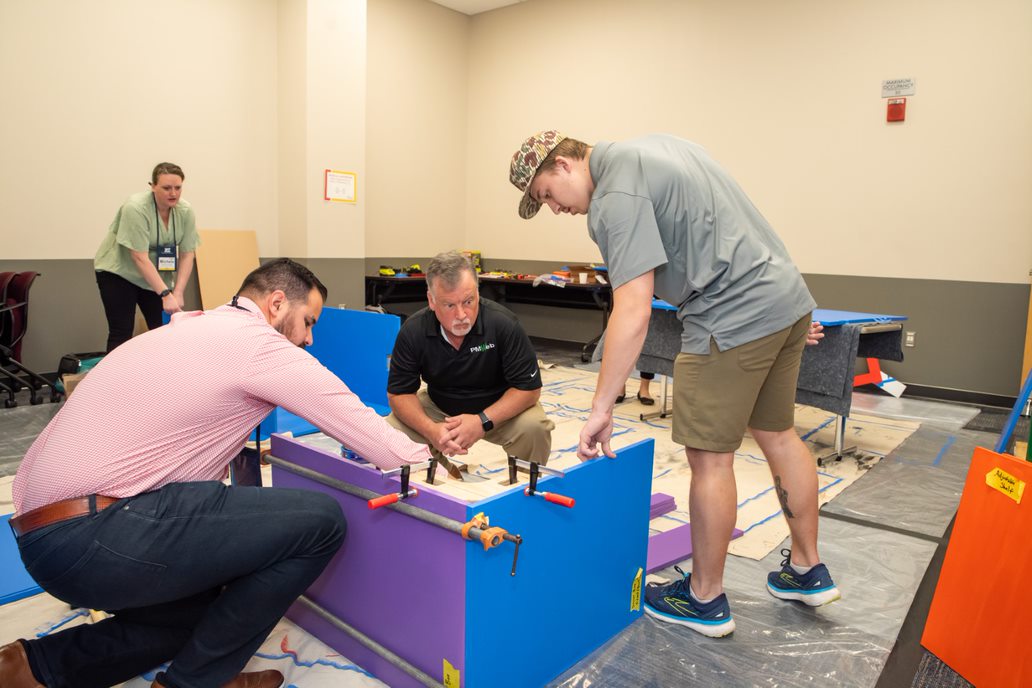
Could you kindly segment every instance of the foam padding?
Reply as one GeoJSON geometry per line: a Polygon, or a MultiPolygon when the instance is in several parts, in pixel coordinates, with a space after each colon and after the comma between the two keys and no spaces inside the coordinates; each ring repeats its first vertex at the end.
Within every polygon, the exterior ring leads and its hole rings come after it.
{"type": "MultiPolygon", "coordinates": [[[[400,326],[400,317],[388,314],[324,307],[317,323],[313,329],[313,344],[307,349],[311,354],[339,378],[366,404],[382,415],[389,413],[386,391],[390,357],[400,326]]],[[[260,425],[260,439],[267,439],[270,434],[289,432],[296,436],[317,432],[317,428],[307,421],[278,407],[260,425]]]]}
{"type": "Polygon", "coordinates": [[[672,511],[676,510],[676,501],[673,496],[661,492],[652,494],[650,504],[650,520],[656,518],[672,511]]]}
{"type": "Polygon", "coordinates": [[[8,524],[12,514],[0,516],[0,605],[5,604],[40,593],[42,590],[26,571],[20,557],[14,535],[8,524]]]}

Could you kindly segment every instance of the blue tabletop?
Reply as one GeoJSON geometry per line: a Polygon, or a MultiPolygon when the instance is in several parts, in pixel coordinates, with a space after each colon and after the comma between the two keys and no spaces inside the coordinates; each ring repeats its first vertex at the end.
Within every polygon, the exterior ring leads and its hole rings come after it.
{"type": "Polygon", "coordinates": [[[833,326],[847,324],[899,322],[907,320],[907,316],[846,311],[818,308],[813,311],[813,320],[817,321],[826,326],[833,326]]]}
{"type": "MultiPolygon", "coordinates": [[[[906,316],[847,311],[817,308],[813,313],[813,320],[819,322],[825,326],[836,326],[846,324],[895,322],[908,320],[906,316]]],[[[661,299],[654,299],[652,305],[653,309],[676,311],[676,307],[661,299]]]]}

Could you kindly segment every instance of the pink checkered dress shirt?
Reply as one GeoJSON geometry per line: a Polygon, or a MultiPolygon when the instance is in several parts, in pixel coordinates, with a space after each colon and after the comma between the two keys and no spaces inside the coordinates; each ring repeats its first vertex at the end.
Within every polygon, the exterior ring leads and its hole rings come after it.
{"type": "Polygon", "coordinates": [[[429,449],[392,428],[317,360],[271,327],[253,301],[238,299],[245,310],[229,306],[174,315],[170,324],[135,337],[106,356],[83,380],[26,453],[13,484],[14,504],[18,514],[67,498],[96,494],[124,497],[151,491],[170,483],[222,479],[229,461],[238,454],[251,431],[277,405],[306,419],[377,466],[386,469],[430,459],[429,449]]]}

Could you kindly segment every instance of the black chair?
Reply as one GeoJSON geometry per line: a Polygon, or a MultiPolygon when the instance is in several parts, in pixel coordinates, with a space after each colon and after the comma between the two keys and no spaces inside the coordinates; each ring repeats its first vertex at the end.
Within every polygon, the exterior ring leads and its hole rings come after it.
{"type": "MultiPolygon", "coordinates": [[[[5,317],[7,311],[12,309],[6,305],[6,295],[9,284],[17,273],[11,272],[0,272],[0,341],[2,341],[8,319],[5,317]]],[[[17,390],[0,379],[0,393],[4,394],[8,397],[4,401],[4,407],[9,408],[17,405],[15,394],[17,390]]]]}
{"type": "Polygon", "coordinates": [[[21,363],[21,351],[28,324],[28,292],[39,273],[31,271],[15,273],[7,282],[0,314],[0,374],[6,378],[5,389],[10,388],[9,398],[5,400],[5,407],[9,408],[18,405],[12,393],[24,387],[30,391],[30,403],[35,406],[43,401],[39,393],[44,386],[50,388],[50,400],[55,403],[63,397],[46,378],[25,366],[21,363]]]}

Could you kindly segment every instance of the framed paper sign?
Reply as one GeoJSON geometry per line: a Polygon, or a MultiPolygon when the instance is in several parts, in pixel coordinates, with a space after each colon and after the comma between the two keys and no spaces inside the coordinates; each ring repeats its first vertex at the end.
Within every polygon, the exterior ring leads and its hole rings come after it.
{"type": "Polygon", "coordinates": [[[325,169],[324,190],[324,200],[348,203],[356,203],[356,174],[352,172],[325,169]]]}

